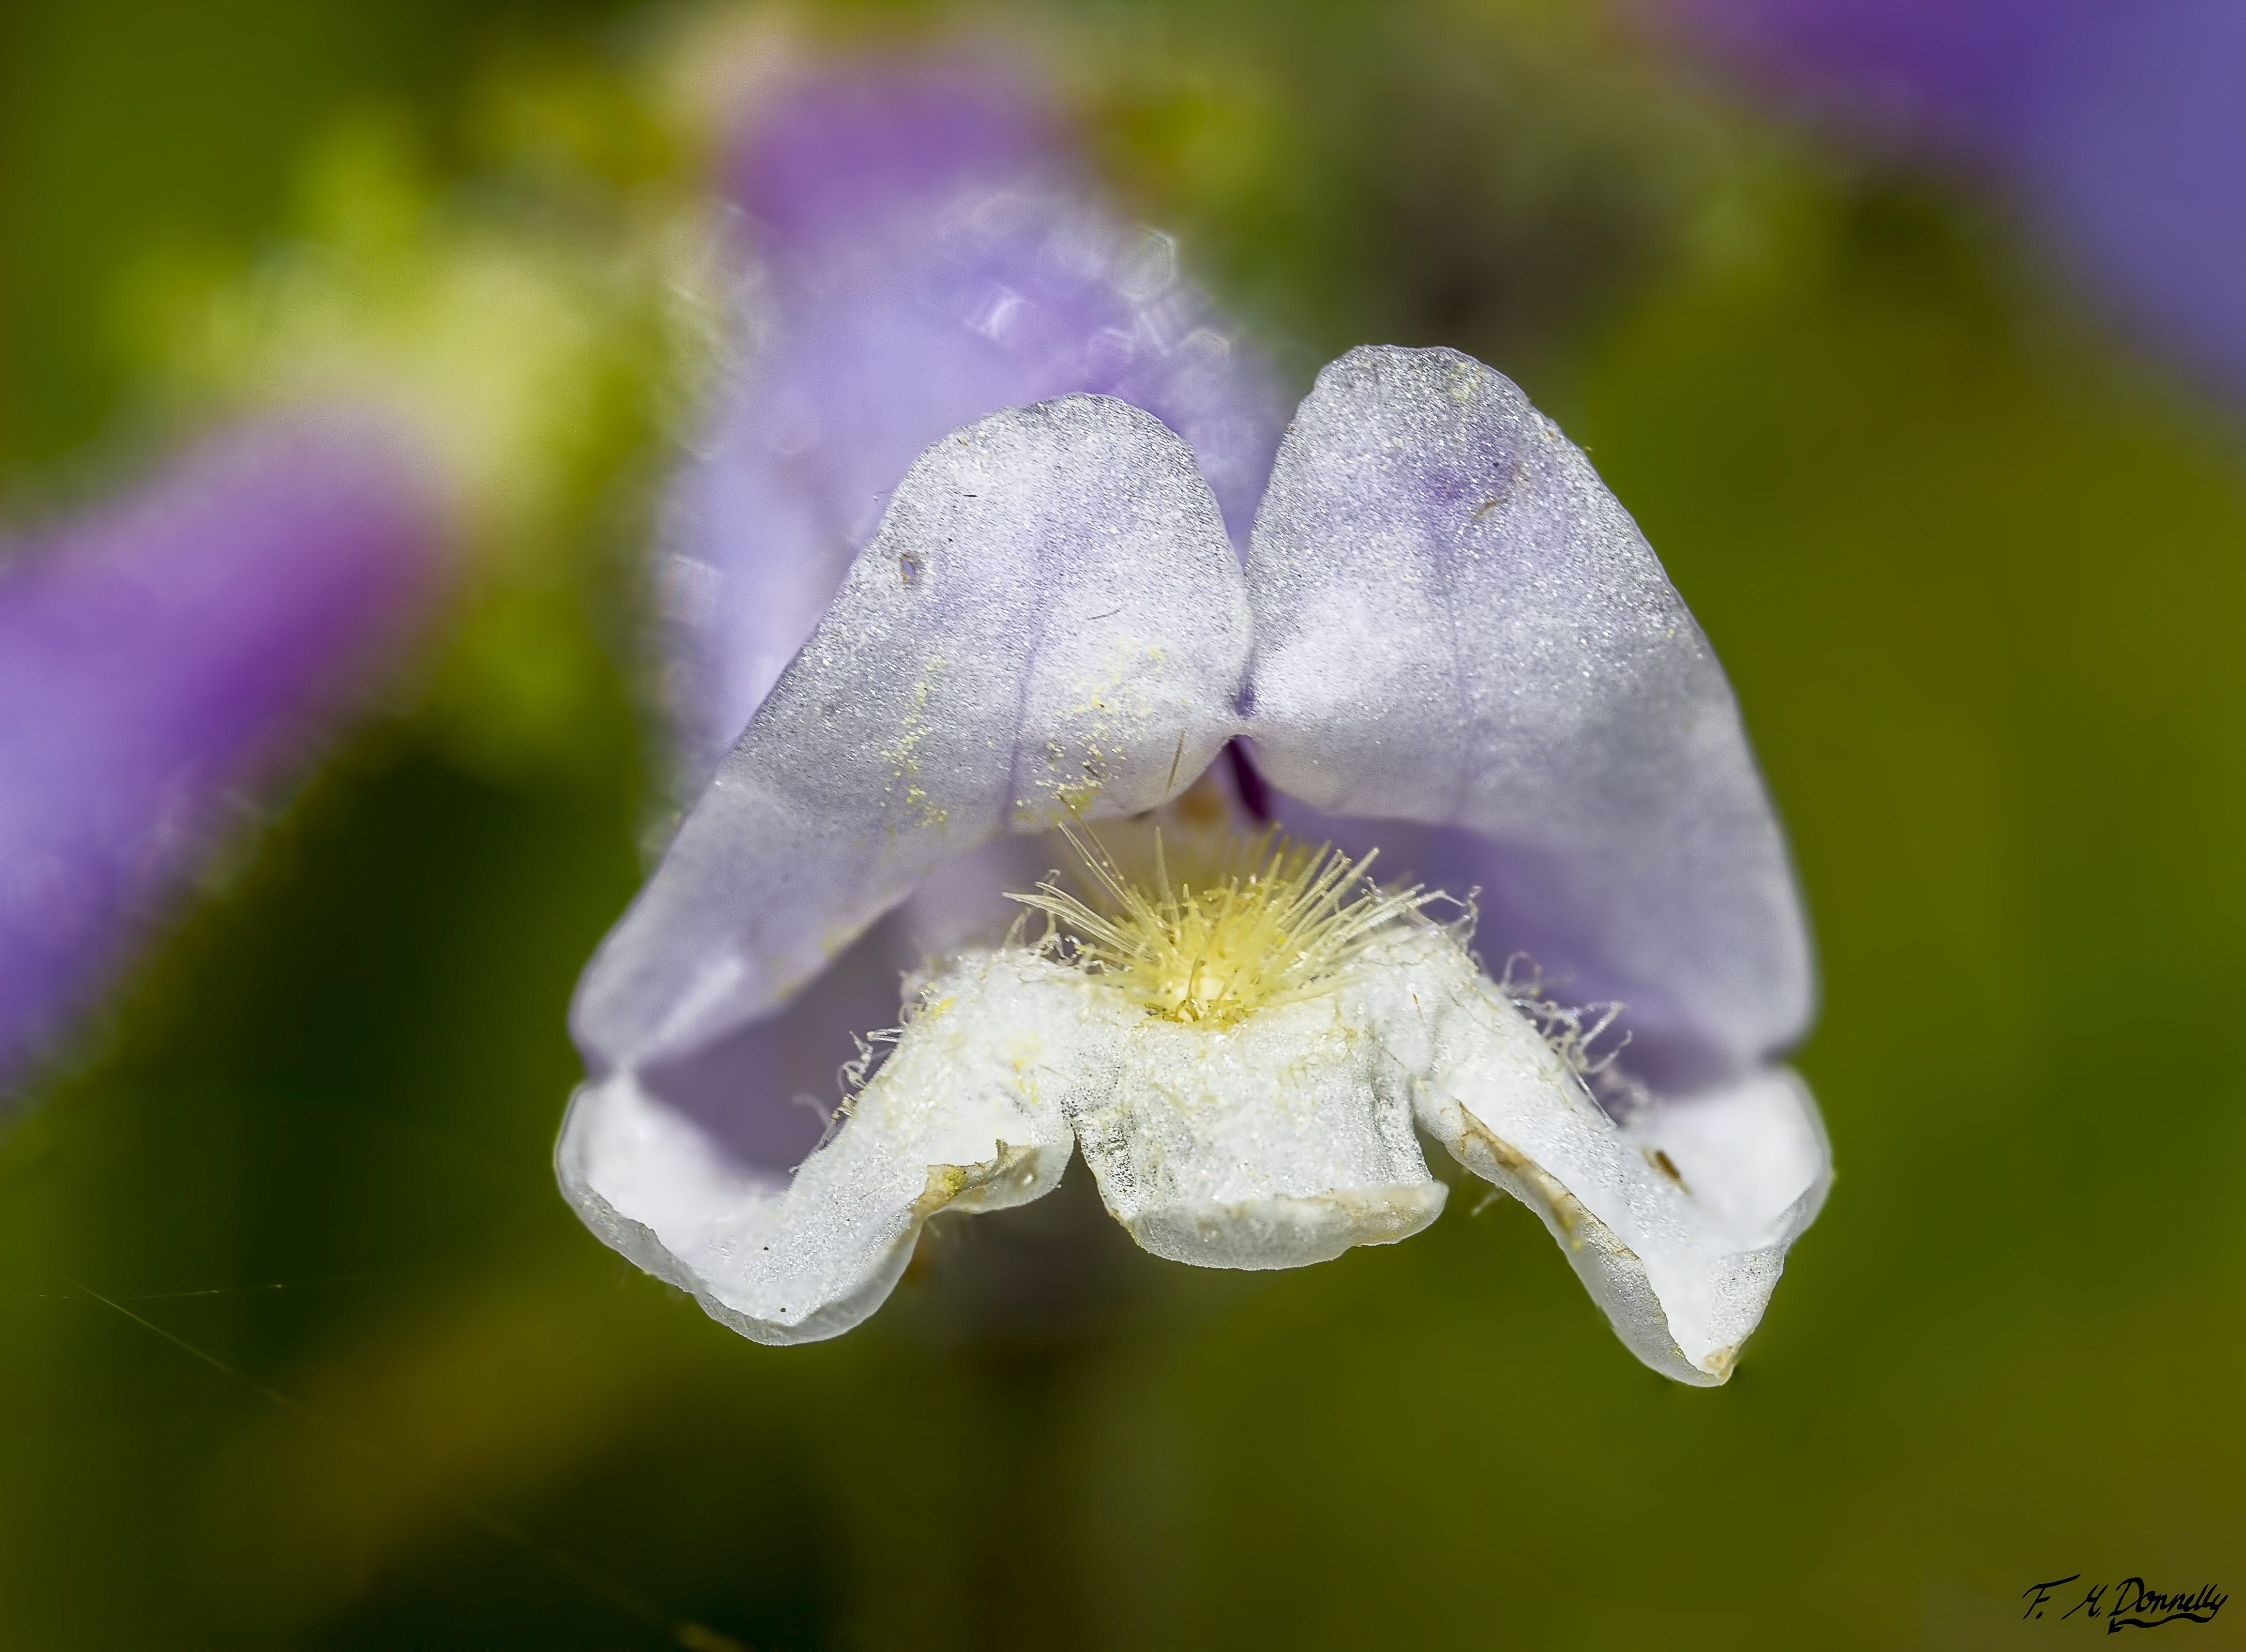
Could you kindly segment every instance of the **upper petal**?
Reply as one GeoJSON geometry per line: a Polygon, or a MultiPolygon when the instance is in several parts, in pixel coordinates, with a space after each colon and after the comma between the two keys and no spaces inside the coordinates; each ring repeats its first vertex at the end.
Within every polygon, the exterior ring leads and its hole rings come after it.
{"type": "Polygon", "coordinates": [[[818,629],[780,679],[683,826],[657,873],[587,968],[573,1028],[595,1071],[698,1047],[780,1001],[935,867],[1012,828],[1041,829],[1073,812],[1120,813],[1153,807],[1191,782],[1228,738],[1249,638],[1242,578],[1215,501],[1184,442],[1148,414],[1107,397],[1072,396],[996,414],[934,444],[914,463],[818,629]]]}
{"type": "Polygon", "coordinates": [[[992,411],[1077,391],[1112,394],[1152,411],[1188,441],[1242,544],[1286,411],[1268,366],[1178,272],[1167,240],[1114,217],[1076,167],[1034,84],[977,62],[941,58],[838,63],[784,85],[743,125],[729,189],[752,226],[753,277],[738,323],[745,357],[717,390],[709,422],[665,500],[664,574],[678,730],[694,783],[708,776],[812,629],[913,456],[945,432],[992,411]]]}
{"type": "Polygon", "coordinates": [[[1248,581],[1256,629],[1250,724],[1269,778],[1319,810],[1465,828],[1489,857],[1482,903],[1485,944],[1518,945],[1524,935],[1562,989],[1658,1000],[1671,1022],[1656,1080],[1683,1088],[1725,1081],[1799,1036],[1813,1008],[1811,955],[1786,849],[1720,666],[1644,539],[1581,452],[1503,377],[1455,350],[1367,347],[1327,367],[1288,431],[1252,537],[1248,581]]]}

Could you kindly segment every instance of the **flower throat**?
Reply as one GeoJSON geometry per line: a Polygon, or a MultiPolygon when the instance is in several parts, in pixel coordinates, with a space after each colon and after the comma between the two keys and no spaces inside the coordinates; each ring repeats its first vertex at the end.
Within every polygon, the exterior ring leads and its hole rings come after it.
{"type": "Polygon", "coordinates": [[[1418,911],[1435,896],[1418,887],[1383,891],[1367,875],[1378,852],[1354,860],[1326,846],[1307,850],[1271,829],[1250,838],[1228,837],[1214,878],[1200,888],[1170,881],[1159,830],[1154,834],[1152,887],[1132,877],[1087,829],[1066,824],[1061,829],[1082,861],[1098,908],[1048,881],[1009,898],[1046,914],[1069,932],[1068,960],[1119,989],[1152,1016],[1215,1028],[1228,1027],[1262,1010],[1317,996],[1379,930],[1418,911]]]}

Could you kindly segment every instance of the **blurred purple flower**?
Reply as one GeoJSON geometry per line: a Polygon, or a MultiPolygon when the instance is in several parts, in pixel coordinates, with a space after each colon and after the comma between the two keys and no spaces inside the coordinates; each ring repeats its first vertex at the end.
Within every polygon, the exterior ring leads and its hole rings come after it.
{"type": "Polygon", "coordinates": [[[1667,4],[1735,60],[1794,95],[1877,131],[1996,171],[2010,181],[2049,238],[2147,335],[2189,369],[2235,397],[2246,397],[2246,8],[2231,0],[1667,0],[1667,4]]]}
{"type": "Polygon", "coordinates": [[[277,418],[210,440],[126,498],[0,550],[0,1086],[21,1074],[124,962],[146,917],[226,828],[231,800],[272,773],[401,637],[432,586],[437,520],[413,469],[384,431],[350,417],[277,418]]]}
{"type": "Polygon", "coordinates": [[[692,787],[707,776],[817,622],[906,468],[928,443],[983,414],[1077,390],[1112,394],[1154,412],[1192,445],[1237,541],[1244,539],[1287,410],[1266,364],[1218,323],[1203,297],[1180,279],[1167,238],[1121,223],[1101,206],[1029,87],[1017,77],[978,65],[918,62],[837,66],[792,81],[740,131],[726,178],[754,255],[745,293],[742,357],[720,390],[715,412],[667,502],[664,584],[674,649],[670,692],[692,787]]]}

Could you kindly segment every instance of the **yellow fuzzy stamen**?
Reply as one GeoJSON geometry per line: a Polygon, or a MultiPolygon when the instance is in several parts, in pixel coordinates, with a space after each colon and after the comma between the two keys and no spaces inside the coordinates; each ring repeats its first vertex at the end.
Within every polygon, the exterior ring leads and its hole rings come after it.
{"type": "Polygon", "coordinates": [[[1128,874],[1087,830],[1063,825],[1105,910],[1096,909],[1049,881],[1011,898],[1058,920],[1075,937],[1072,960],[1114,985],[1153,1016],[1216,1028],[1232,1025],[1260,1010],[1299,1000],[1329,989],[1337,971],[1382,928],[1416,912],[1433,897],[1419,887],[1383,892],[1367,876],[1377,850],[1356,860],[1325,846],[1310,851],[1272,832],[1228,841],[1216,880],[1202,889],[1170,885],[1159,831],[1154,836],[1154,887],[1150,892],[1128,874]]]}

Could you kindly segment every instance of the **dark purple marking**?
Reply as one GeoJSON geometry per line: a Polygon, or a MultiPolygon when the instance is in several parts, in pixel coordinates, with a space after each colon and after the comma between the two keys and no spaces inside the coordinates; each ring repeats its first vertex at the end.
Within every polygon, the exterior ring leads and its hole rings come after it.
{"type": "Polygon", "coordinates": [[[1223,752],[1237,799],[1258,826],[1269,826],[1276,820],[1270,785],[1256,768],[1242,741],[1236,738],[1228,742],[1223,752]]]}

